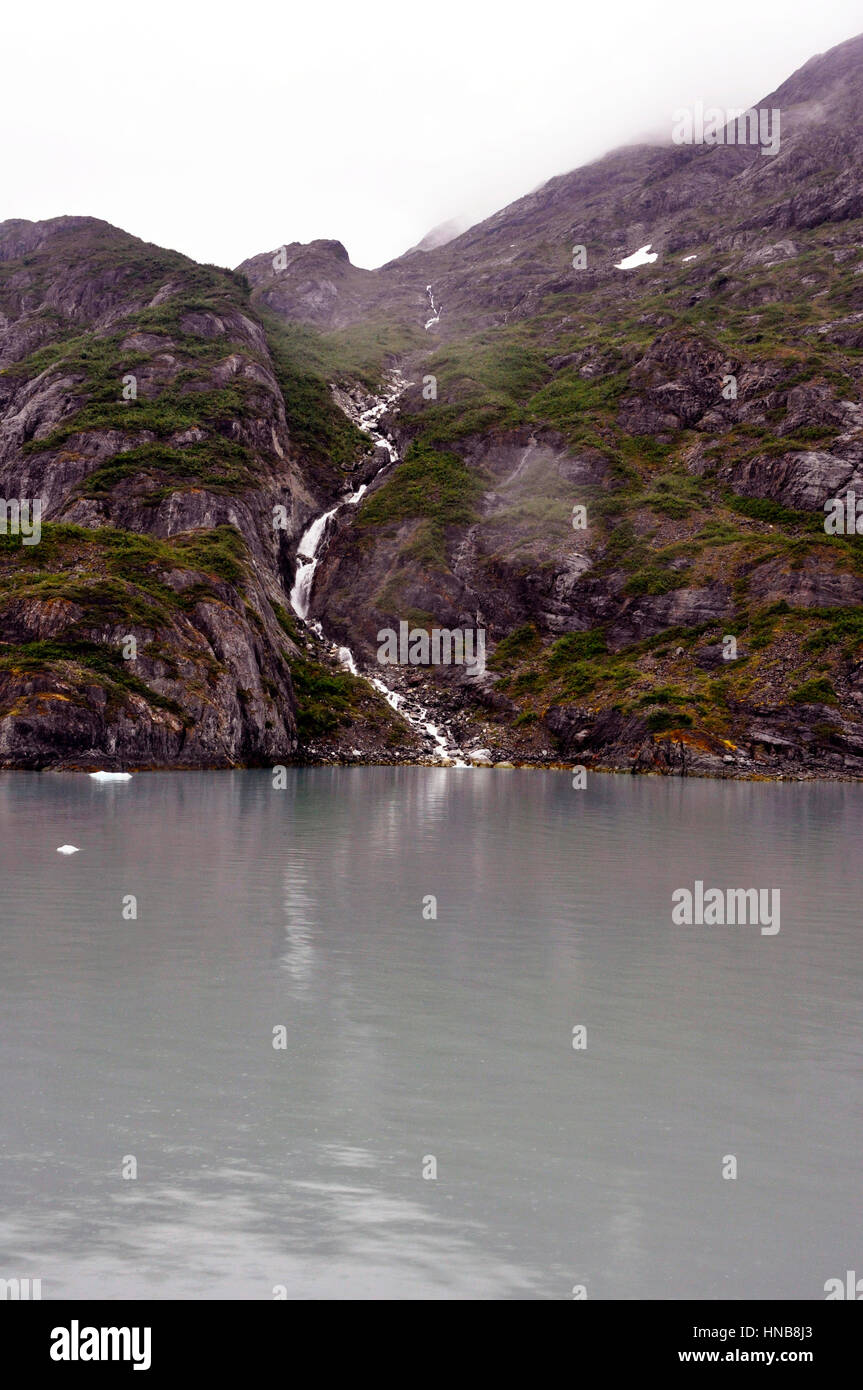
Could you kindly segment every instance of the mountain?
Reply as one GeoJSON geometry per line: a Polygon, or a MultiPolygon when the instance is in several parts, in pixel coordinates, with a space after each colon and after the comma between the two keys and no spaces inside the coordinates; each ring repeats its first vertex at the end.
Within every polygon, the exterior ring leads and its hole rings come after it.
{"type": "MultiPolygon", "coordinates": [[[[346,262],[342,279],[322,267],[321,277],[335,290],[328,314],[321,309],[313,321],[332,328],[374,317],[385,304],[389,316],[407,325],[421,320],[426,306],[425,285],[432,280],[438,301],[446,306],[445,337],[532,316],[546,296],[592,293],[612,281],[615,301],[621,296],[613,264],[646,239],[663,255],[697,250],[703,240],[717,252],[735,249],[751,234],[808,228],[863,217],[863,190],[858,176],[863,156],[863,35],[811,60],[776,91],[758,103],[758,109],[781,109],[780,148],[775,156],[763,156],[756,145],[643,146],[619,149],[590,165],[558,177],[420,259],[415,250],[376,271],[356,271],[346,262]],[[576,284],[571,274],[571,246],[587,245],[589,270],[576,284]],[[339,292],[351,271],[350,291],[339,292]]],[[[305,278],[320,248],[339,247],[339,243],[314,242],[278,276],[278,292],[288,294],[297,276],[305,278]]],[[[265,297],[258,258],[241,267],[265,297]]],[[[263,280],[269,280],[273,271],[267,263],[263,280]]]]}
{"type": "Polygon", "coordinates": [[[411,255],[421,251],[423,252],[436,249],[449,243],[466,230],[468,225],[466,221],[459,219],[451,219],[437,225],[426,234],[417,245],[408,250],[404,255],[411,255]]]}
{"type": "Polygon", "coordinates": [[[10,222],[0,225],[0,491],[4,500],[39,499],[42,509],[41,540],[31,545],[4,525],[0,540],[0,762],[7,766],[224,766],[285,760],[348,717],[363,729],[371,752],[393,732],[394,715],[366,684],[321,664],[286,608],[297,540],[305,522],[344,487],[344,469],[366,453],[368,442],[335,405],[325,382],[277,328],[268,334],[250,308],[243,278],[161,250],[93,219],[64,217],[42,223],[10,222]]]}
{"type": "Polygon", "coordinates": [[[381,628],[483,627],[491,657],[480,679],[458,667],[388,668],[387,683],[431,711],[462,747],[487,749],[490,760],[753,776],[863,776],[863,572],[857,536],[825,533],[825,503],[863,492],[863,35],[811,60],[757,106],[781,112],[777,152],[737,143],[629,147],[556,179],[451,240],[431,237],[377,271],[355,268],[338,240],[268,249],[230,272],[197,265],[86,217],[0,224],[0,489],[5,497],[44,499],[41,544],[1,535],[4,640],[0,650],[0,762],[12,767],[116,762],[213,765],[324,757],[416,758],[428,745],[367,683],[344,672],[315,633],[288,614],[301,532],[357,481],[370,484],[357,505],[339,509],[325,534],[309,614],[373,676],[381,628]],[[390,466],[357,425],[394,367],[411,382],[382,420],[401,457],[390,466]],[[116,652],[127,634],[141,638],[134,670],[116,652]],[[625,270],[618,263],[646,245],[655,259],[625,270]],[[122,381],[136,376],[137,400],[123,400],[122,381]]]}

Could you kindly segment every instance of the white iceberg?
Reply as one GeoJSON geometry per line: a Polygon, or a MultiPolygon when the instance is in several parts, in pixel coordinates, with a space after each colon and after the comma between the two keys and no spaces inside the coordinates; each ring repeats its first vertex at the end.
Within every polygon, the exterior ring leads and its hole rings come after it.
{"type": "Polygon", "coordinates": [[[57,848],[57,852],[66,855],[70,855],[79,852],[79,849],[73,845],[66,844],[57,848]]]}
{"type": "Polygon", "coordinates": [[[92,779],[102,782],[107,781],[122,781],[131,780],[132,774],[127,772],[113,772],[100,770],[89,774],[92,779]]]}

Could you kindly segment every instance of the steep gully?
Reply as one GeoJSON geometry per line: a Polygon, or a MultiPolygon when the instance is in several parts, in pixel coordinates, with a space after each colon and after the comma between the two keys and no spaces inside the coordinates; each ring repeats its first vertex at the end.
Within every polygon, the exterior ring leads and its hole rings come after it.
{"type": "MultiPolygon", "coordinates": [[[[448,731],[430,720],[428,712],[415,697],[392,690],[377,676],[372,676],[361,670],[351,648],[329,641],[319,621],[309,618],[314,575],[332,531],[332,523],[340,513],[356,506],[368,490],[369,484],[362,484],[313,521],[300,538],[297,553],[297,568],[289,600],[296,615],[337,657],[342,666],[353,674],[366,677],[372,685],[434,751],[433,756],[438,760],[463,768],[471,765],[448,731]]],[[[389,456],[372,480],[378,479],[398,462],[399,454],[391,437],[380,427],[382,419],[410,384],[398,369],[390,374],[383,396],[374,396],[357,421],[359,428],[369,435],[374,446],[384,448],[389,456]]]]}

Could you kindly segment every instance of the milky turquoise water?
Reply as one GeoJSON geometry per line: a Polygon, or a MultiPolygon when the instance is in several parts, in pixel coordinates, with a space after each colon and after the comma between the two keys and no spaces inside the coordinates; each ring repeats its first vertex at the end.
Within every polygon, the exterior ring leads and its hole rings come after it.
{"type": "Polygon", "coordinates": [[[584,1284],[589,1298],[824,1298],[824,1281],[863,1267],[859,1185],[863,1137],[863,858],[860,841],[863,789],[592,776],[580,792],[567,774],[443,769],[318,769],[292,771],[282,791],[267,772],[140,774],[127,784],[96,784],[83,774],[0,774],[0,1277],[41,1277],[44,1297],[269,1298],[280,1287],[291,1297],[564,1298],[584,1284]],[[711,885],[779,888],[782,928],[673,926],[670,895],[698,878],[711,885]],[[571,1046],[576,1026],[587,1028],[586,1050],[571,1046]],[[729,1155],[737,1159],[737,1180],[722,1179],[729,1155]],[[129,894],[137,898],[137,919],[122,917],[129,894]]]}

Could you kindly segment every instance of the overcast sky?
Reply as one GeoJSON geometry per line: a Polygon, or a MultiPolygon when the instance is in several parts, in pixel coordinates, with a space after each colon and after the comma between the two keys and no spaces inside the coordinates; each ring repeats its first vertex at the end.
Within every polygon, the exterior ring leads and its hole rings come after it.
{"type": "Polygon", "coordinates": [[[49,0],[4,9],[1,103],[0,218],[40,219],[67,213],[97,215],[147,240],[226,266],[286,242],[332,236],[344,242],[355,264],[372,267],[398,255],[447,218],[475,222],[544,181],[624,143],[670,130],[673,108],[697,102],[725,107],[754,104],[810,57],[863,30],[862,0],[736,0],[621,0],[601,5],[592,0],[323,0],[194,4],[181,0],[126,4],[110,0],[49,0]]]}

